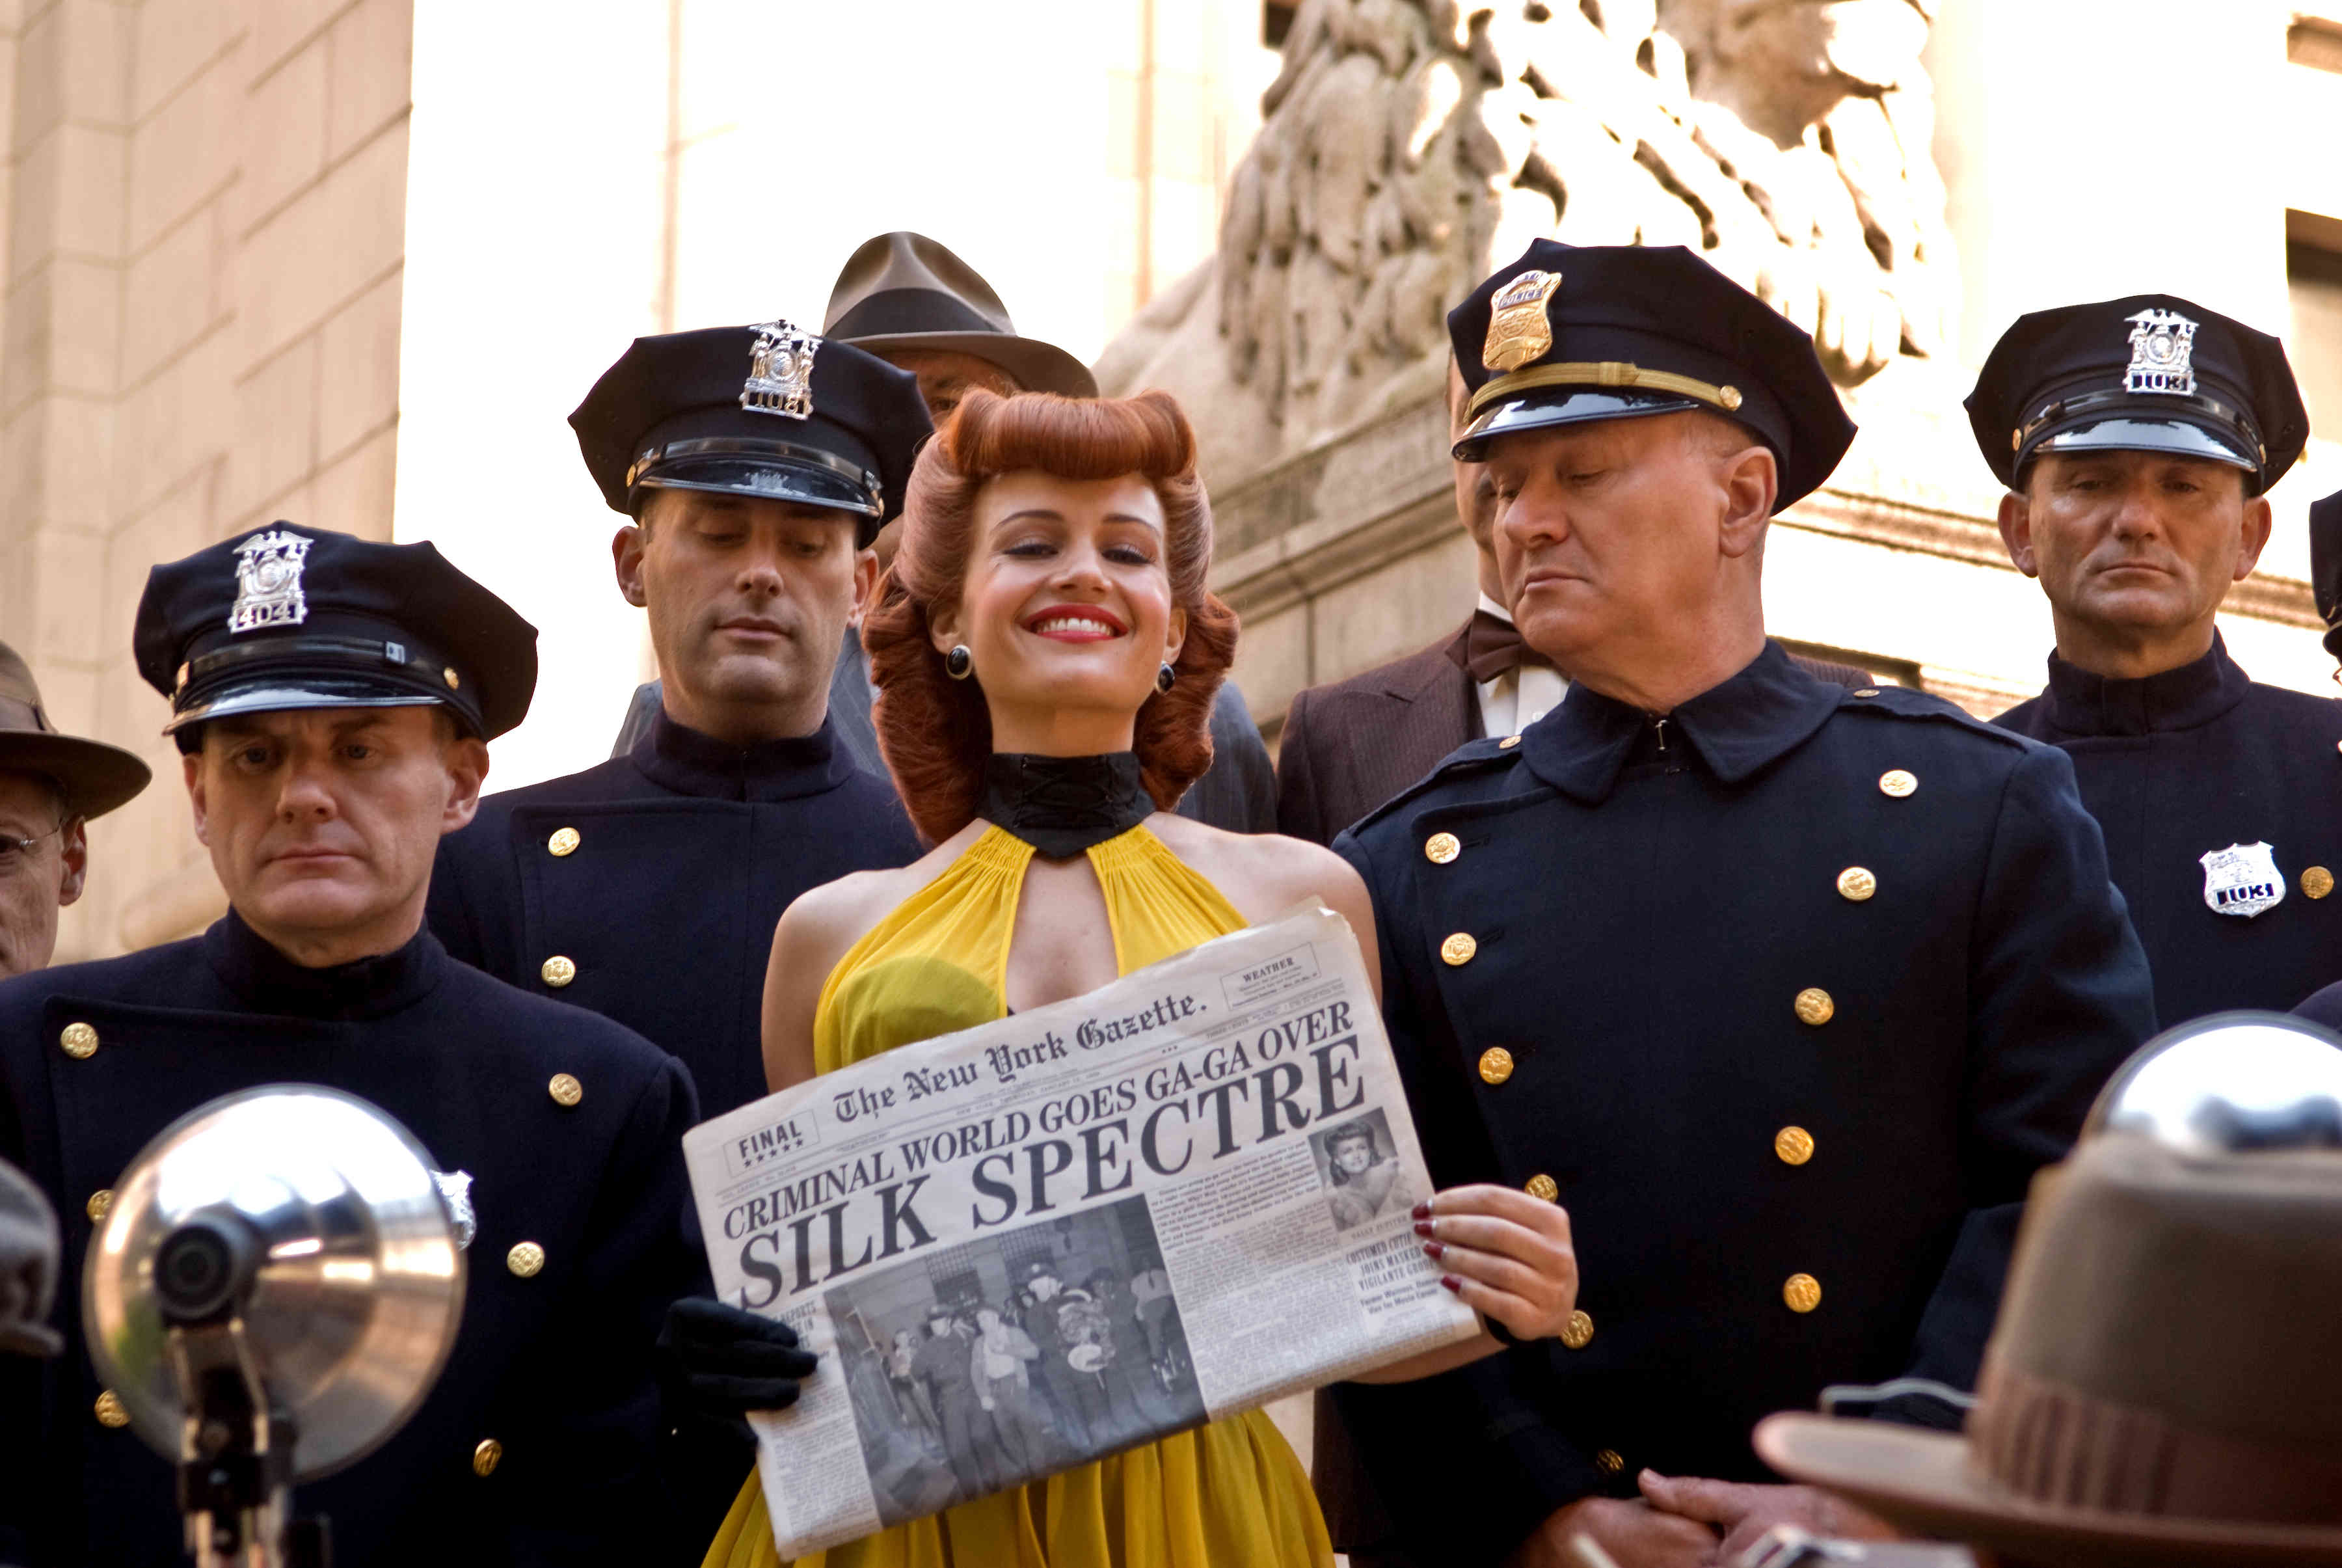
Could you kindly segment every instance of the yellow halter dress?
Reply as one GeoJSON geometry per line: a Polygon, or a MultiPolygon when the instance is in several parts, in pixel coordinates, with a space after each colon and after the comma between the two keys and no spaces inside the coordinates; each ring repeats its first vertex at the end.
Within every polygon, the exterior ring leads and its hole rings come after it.
{"type": "MultiPolygon", "coordinates": [[[[1004,1493],[994,1493],[798,1560],[801,1568],[1330,1568],[1332,1546],[1299,1461],[1265,1413],[1256,1411],[1171,1436],[1004,1493]]],[[[960,858],[866,934],[830,973],[817,1003],[814,1030],[816,1070],[825,1072],[906,1044],[1003,1018],[1009,942],[1033,847],[992,826],[960,858]]],[[[1126,974],[1248,923],[1216,890],[1141,825],[1086,851],[1104,895],[1119,971],[1126,974]]],[[[780,1568],[757,1474],[753,1470],[705,1558],[703,1568],[780,1568]]]]}

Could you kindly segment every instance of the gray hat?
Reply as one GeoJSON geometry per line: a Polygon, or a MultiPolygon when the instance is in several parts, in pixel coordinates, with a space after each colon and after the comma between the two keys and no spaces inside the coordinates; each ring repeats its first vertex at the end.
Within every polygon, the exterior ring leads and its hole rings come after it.
{"type": "Polygon", "coordinates": [[[995,364],[1013,377],[1024,390],[1051,392],[1076,397],[1095,397],[1098,388],[1089,370],[1069,353],[1052,345],[1018,336],[1000,297],[976,270],[942,244],[919,234],[899,231],[873,237],[856,248],[839,273],[825,317],[823,336],[882,357],[895,351],[962,352],[995,364]]]}
{"type": "Polygon", "coordinates": [[[61,734],[45,713],[36,684],[25,660],[5,643],[0,643],[0,770],[20,769],[52,777],[66,792],[74,814],[95,819],[127,802],[145,787],[152,776],[148,765],[133,753],[109,744],[61,734]]]}
{"type": "Polygon", "coordinates": [[[59,1261],[60,1234],[55,1216],[39,1190],[8,1163],[0,1161],[0,1354],[55,1355],[63,1345],[57,1333],[45,1325],[54,1301],[59,1261]]]}

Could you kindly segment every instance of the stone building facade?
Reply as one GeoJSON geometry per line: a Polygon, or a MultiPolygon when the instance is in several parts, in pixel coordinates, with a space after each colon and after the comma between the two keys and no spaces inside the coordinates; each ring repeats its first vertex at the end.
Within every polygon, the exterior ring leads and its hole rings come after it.
{"type": "Polygon", "coordinates": [[[411,10],[409,0],[275,0],[241,6],[211,0],[8,0],[0,6],[0,94],[5,97],[5,284],[0,314],[0,634],[29,658],[59,725],[139,750],[156,769],[156,785],[94,829],[94,875],[61,931],[60,958],[95,956],[181,934],[217,909],[217,889],[190,834],[175,753],[158,733],[164,709],[130,668],[130,619],[149,566],[276,516],[330,518],[355,533],[390,536],[395,461],[411,10]]]}

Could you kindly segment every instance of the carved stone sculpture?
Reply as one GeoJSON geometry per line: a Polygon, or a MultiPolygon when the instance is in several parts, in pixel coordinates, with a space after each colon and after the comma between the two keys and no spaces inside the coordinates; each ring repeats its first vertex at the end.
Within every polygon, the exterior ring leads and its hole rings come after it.
{"type": "Polygon", "coordinates": [[[1263,106],[1266,122],[1231,180],[1216,256],[1144,309],[1100,357],[1096,376],[1109,394],[1158,385],[1179,396],[1196,421],[1212,477],[1223,485],[1440,384],[1446,349],[1444,312],[1488,270],[1540,235],[1575,243],[1686,245],[1815,334],[1833,377],[1851,387],[1898,357],[1942,352],[1957,289],[1942,186],[1930,157],[1933,103],[1920,59],[1936,0],[1304,0],[1263,106]]]}

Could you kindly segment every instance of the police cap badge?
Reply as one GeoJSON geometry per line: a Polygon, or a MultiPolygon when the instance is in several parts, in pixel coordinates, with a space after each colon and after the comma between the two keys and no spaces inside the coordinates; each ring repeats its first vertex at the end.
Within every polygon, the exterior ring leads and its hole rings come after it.
{"type": "Polygon", "coordinates": [[[637,338],[596,384],[569,419],[587,467],[611,509],[636,516],[648,492],[662,488],[720,492],[836,510],[856,517],[857,541],[866,544],[885,520],[897,514],[916,448],[932,428],[915,377],[851,346],[776,320],[756,326],[713,328],[637,338]]]}
{"type": "Polygon", "coordinates": [[[497,597],[453,566],[430,543],[390,544],[280,523],[152,568],[135,618],[134,648],[140,675],[172,702],[169,731],[192,751],[205,720],[238,713],[310,709],[445,705],[466,732],[489,739],[517,726],[528,709],[536,676],[535,630],[497,597]]]}
{"type": "Polygon", "coordinates": [[[1463,461],[1481,461],[1495,442],[1508,435],[1554,425],[1702,410],[1732,418],[1774,452],[1778,467],[1776,511],[1807,494],[1827,478],[1851,443],[1854,428],[1806,333],[1683,246],[1576,246],[1541,238],[1477,286],[1448,317],[1451,343],[1469,395],[1468,421],[1453,451],[1463,461]]]}
{"type": "Polygon", "coordinates": [[[2033,458],[2044,451],[2147,451],[2219,463],[2244,471],[2247,495],[2262,494],[2292,467],[2308,436],[2307,416],[2281,341],[2176,296],[2147,295],[2039,311],[2019,317],[1995,345],[1966,404],[1979,450],[2002,484],[2021,488],[2033,458]]]}

